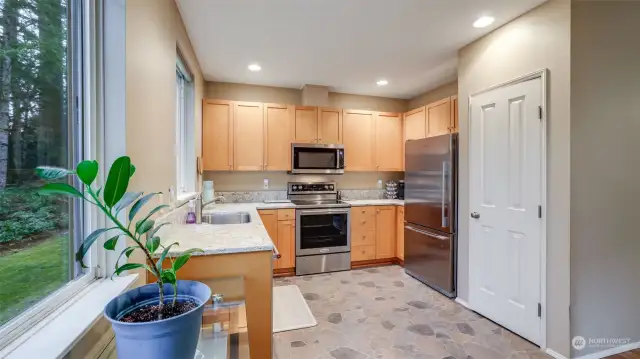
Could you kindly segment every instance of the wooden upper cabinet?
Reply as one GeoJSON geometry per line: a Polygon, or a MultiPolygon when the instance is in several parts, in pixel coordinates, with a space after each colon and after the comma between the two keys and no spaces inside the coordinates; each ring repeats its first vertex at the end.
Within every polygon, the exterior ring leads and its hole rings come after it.
{"type": "Polygon", "coordinates": [[[296,106],[295,109],[294,134],[296,143],[317,143],[318,139],[318,108],[310,106],[296,106]]]}
{"type": "Polygon", "coordinates": [[[451,96],[451,107],[452,111],[451,115],[452,119],[452,132],[455,133],[459,132],[459,128],[458,109],[458,99],[457,95],[453,95],[455,96],[451,96]]]}
{"type": "Polygon", "coordinates": [[[345,148],[345,171],[376,171],[374,142],[375,120],[375,113],[371,111],[349,110],[343,110],[343,140],[345,148]]]}
{"type": "Polygon", "coordinates": [[[376,123],[375,132],[375,140],[377,171],[402,171],[403,126],[402,125],[402,115],[395,113],[377,113],[375,123],[376,123]]]}
{"type": "Polygon", "coordinates": [[[263,170],[263,150],[264,132],[263,109],[262,103],[234,102],[234,123],[235,127],[234,136],[234,169],[240,171],[258,171],[263,170]]]}
{"type": "Polygon", "coordinates": [[[421,107],[408,112],[404,114],[405,129],[405,133],[404,140],[411,140],[425,138],[427,137],[426,116],[426,111],[425,107],[421,107]]]}
{"type": "Polygon", "coordinates": [[[291,144],[293,137],[293,124],[294,108],[293,106],[274,104],[264,104],[264,113],[263,117],[264,123],[264,169],[270,171],[285,171],[290,170],[291,164],[291,144]]]}
{"type": "Polygon", "coordinates": [[[233,103],[229,101],[207,100],[203,100],[202,146],[202,162],[203,170],[207,170],[216,171],[233,169],[234,142],[233,127],[233,103]]]}
{"type": "Polygon", "coordinates": [[[342,144],[342,109],[322,108],[318,108],[318,143],[325,144],[342,144]]]}
{"type": "Polygon", "coordinates": [[[396,212],[395,206],[378,206],[376,209],[376,259],[394,258],[396,253],[396,235],[397,231],[396,212]]]}
{"type": "Polygon", "coordinates": [[[426,106],[427,112],[427,137],[437,136],[451,133],[452,123],[450,98],[444,99],[426,106]]]}

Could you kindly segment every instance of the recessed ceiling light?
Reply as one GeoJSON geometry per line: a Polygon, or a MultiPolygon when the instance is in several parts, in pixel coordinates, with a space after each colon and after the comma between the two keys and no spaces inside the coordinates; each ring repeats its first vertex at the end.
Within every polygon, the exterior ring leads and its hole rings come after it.
{"type": "Polygon", "coordinates": [[[376,82],[378,86],[384,86],[388,84],[388,81],[386,80],[380,80],[376,82]]]}
{"type": "Polygon", "coordinates": [[[487,16],[483,16],[476,20],[473,24],[474,27],[478,28],[482,28],[486,27],[490,25],[494,22],[495,19],[492,17],[487,16]]]}
{"type": "Polygon", "coordinates": [[[256,72],[261,71],[262,68],[261,67],[259,64],[250,64],[248,67],[249,70],[253,72],[256,72]]]}

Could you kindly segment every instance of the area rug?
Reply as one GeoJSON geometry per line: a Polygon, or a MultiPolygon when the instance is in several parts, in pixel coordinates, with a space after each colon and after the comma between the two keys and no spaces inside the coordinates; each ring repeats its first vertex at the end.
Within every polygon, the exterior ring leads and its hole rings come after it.
{"type": "Polygon", "coordinates": [[[273,331],[274,333],[294,330],[316,326],[318,324],[297,285],[289,285],[287,286],[278,286],[273,288],[273,331]]]}

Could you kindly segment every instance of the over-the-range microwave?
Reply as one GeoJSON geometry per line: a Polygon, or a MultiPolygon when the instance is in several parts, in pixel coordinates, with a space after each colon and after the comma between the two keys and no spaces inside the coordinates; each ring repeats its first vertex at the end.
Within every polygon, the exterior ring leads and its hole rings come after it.
{"type": "Polygon", "coordinates": [[[344,145],[340,144],[308,144],[294,143],[292,146],[292,169],[289,173],[296,174],[344,174],[344,145]]]}

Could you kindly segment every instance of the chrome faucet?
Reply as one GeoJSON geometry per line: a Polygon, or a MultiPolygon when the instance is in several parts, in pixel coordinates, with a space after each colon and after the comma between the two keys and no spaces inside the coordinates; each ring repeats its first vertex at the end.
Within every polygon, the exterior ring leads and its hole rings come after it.
{"type": "Polygon", "coordinates": [[[204,207],[212,203],[218,203],[218,201],[223,204],[225,200],[224,197],[220,196],[215,197],[211,200],[203,203],[202,192],[196,196],[195,216],[196,214],[196,224],[201,224],[202,222],[202,214],[204,207]]]}

